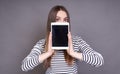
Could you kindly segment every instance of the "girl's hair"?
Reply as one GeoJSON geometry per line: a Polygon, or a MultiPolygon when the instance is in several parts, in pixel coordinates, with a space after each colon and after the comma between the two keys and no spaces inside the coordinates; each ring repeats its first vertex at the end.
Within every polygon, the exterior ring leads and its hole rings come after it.
{"type": "MultiPolygon", "coordinates": [[[[64,6],[56,5],[58,6],[54,6],[50,11],[48,17],[47,25],[46,34],[45,47],[45,52],[49,51],[48,50],[48,42],[49,34],[51,30],[51,22],[56,22],[56,16],[58,12],[58,11],[62,10],[62,11],[66,12],[68,18],[67,22],[71,23],[70,22],[70,17],[68,12],[64,6]]],[[[67,65],[72,65],[74,59],[72,59],[74,58],[69,55],[68,54],[66,50],[61,50],[65,52],[64,53],[65,61],[69,64],[67,65]]],[[[47,58],[44,62],[45,66],[44,64],[45,67],[49,67],[51,62],[51,58],[53,55],[51,57],[47,58]]],[[[68,27],[71,29],[71,26],[68,27]]]]}

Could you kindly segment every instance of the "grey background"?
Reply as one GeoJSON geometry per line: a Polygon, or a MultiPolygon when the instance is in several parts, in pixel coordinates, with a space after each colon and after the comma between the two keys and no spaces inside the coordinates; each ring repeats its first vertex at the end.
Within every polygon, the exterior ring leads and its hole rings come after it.
{"type": "Polygon", "coordinates": [[[104,65],[98,68],[96,68],[92,66],[82,62],[83,63],[79,62],[79,66],[78,71],[79,69],[79,74],[119,74],[120,72],[120,54],[119,56],[120,50],[120,21],[120,1],[118,0],[0,0],[0,74],[44,74],[45,70],[42,66],[42,64],[38,66],[34,69],[32,71],[24,72],[21,69],[21,63],[23,59],[27,56],[35,44],[38,40],[45,37],[45,33],[47,18],[49,12],[51,8],[55,5],[63,5],[67,8],[69,12],[71,17],[72,33],[72,34],[76,35],[80,35],[93,49],[97,51],[103,55],[105,61],[104,65]]]}

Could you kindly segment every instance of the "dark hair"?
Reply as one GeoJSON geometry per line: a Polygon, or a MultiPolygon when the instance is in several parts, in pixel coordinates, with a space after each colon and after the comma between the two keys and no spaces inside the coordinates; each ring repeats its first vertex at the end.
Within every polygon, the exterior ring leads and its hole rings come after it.
{"type": "Polygon", "coordinates": [[[56,5],[58,6],[54,6],[50,11],[48,16],[47,25],[47,30],[49,30],[50,31],[51,29],[50,25],[51,27],[51,22],[55,22],[56,16],[59,10],[60,11],[61,10],[66,12],[68,19],[69,24],[70,22],[70,17],[68,12],[64,6],[56,5]]]}
{"type": "MultiPolygon", "coordinates": [[[[45,47],[45,51],[47,52],[48,51],[47,46],[48,48],[48,40],[49,34],[51,30],[51,22],[56,22],[56,16],[59,10],[60,11],[61,10],[66,12],[68,20],[67,20],[70,24],[70,17],[68,12],[64,6],[56,5],[58,6],[54,6],[50,11],[48,16],[47,27],[46,34],[45,47]]],[[[68,55],[67,51],[64,51],[64,56],[66,61],[70,66],[72,64],[74,59],[69,55],[68,55]]],[[[53,56],[49,57],[50,58],[46,59],[44,63],[45,63],[45,67],[49,67],[50,66],[51,58],[53,56]]],[[[71,28],[70,26],[69,28],[71,28]]]]}

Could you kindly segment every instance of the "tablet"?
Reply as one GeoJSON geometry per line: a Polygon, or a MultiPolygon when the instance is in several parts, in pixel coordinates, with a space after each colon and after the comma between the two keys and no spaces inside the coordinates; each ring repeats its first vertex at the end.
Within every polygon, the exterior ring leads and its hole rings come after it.
{"type": "Polygon", "coordinates": [[[59,50],[64,50],[68,49],[68,36],[67,36],[69,29],[69,23],[65,22],[61,23],[62,22],[52,22],[51,25],[52,39],[52,49],[59,50]]]}

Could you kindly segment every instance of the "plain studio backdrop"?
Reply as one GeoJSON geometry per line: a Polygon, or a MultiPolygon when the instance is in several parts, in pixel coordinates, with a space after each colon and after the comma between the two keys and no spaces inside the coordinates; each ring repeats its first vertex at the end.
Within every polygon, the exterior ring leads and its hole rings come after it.
{"type": "Polygon", "coordinates": [[[22,61],[29,53],[38,40],[45,37],[47,18],[48,14],[51,8],[56,5],[62,5],[66,7],[70,14],[71,20],[72,30],[72,34],[81,36],[93,49],[97,51],[103,55],[105,61],[104,65],[98,68],[96,68],[90,65],[83,62],[77,62],[79,63],[79,67],[78,68],[79,74],[120,74],[120,45],[120,1],[118,0],[0,0],[0,74],[43,74],[45,73],[45,69],[43,68],[43,64],[41,64],[34,69],[30,71],[24,73],[21,69],[21,63],[22,61]]]}

